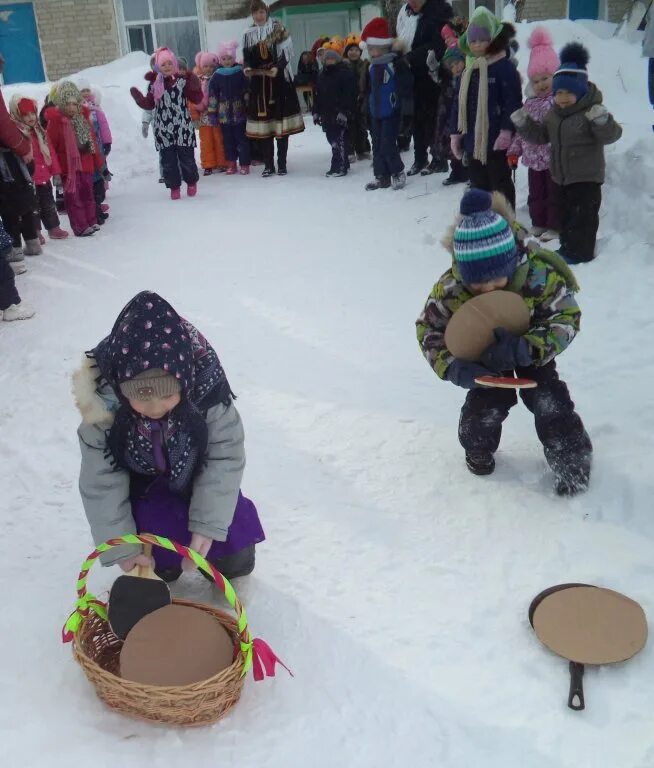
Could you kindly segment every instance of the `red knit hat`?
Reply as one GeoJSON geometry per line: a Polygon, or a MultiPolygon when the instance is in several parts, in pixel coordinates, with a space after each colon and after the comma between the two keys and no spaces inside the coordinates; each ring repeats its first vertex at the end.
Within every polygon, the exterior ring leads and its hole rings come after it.
{"type": "Polygon", "coordinates": [[[36,114],[38,109],[36,101],[28,98],[22,98],[18,103],[18,111],[21,116],[26,116],[27,114],[34,113],[36,114]]]}
{"type": "Polygon", "coordinates": [[[391,36],[387,20],[381,17],[375,17],[365,25],[361,35],[362,42],[369,46],[391,46],[393,42],[393,37],[391,36]]]}

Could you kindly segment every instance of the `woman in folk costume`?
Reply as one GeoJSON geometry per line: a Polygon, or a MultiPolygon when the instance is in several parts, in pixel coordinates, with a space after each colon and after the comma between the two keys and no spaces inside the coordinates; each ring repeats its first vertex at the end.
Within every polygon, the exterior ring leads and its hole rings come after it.
{"type": "Polygon", "coordinates": [[[194,154],[196,143],[195,131],[186,101],[197,103],[202,102],[202,89],[198,77],[191,72],[180,73],[175,55],[168,48],[159,48],[154,55],[154,69],[145,74],[145,78],[148,83],[148,92],[145,96],[135,87],[130,88],[130,93],[139,107],[144,110],[153,110],[153,128],[156,149],[160,152],[164,180],[173,200],[180,200],[182,179],[187,185],[189,198],[196,195],[199,175],[194,154]]]}
{"type": "Polygon", "coordinates": [[[276,20],[270,17],[268,6],[261,0],[252,0],[251,9],[253,24],[245,31],[242,43],[245,73],[251,80],[246,131],[248,137],[261,142],[265,167],[263,176],[267,177],[275,174],[273,138],[277,140],[277,173],[285,176],[287,171],[288,136],[304,131],[304,123],[296,91],[293,82],[293,75],[290,63],[292,55],[292,42],[288,31],[276,20]]]}
{"type": "Polygon", "coordinates": [[[202,86],[203,100],[198,104],[189,103],[189,108],[194,125],[199,130],[200,148],[200,160],[205,176],[211,175],[214,171],[223,171],[227,166],[224,150],[224,145],[221,126],[209,124],[208,103],[209,99],[208,84],[219,63],[218,55],[210,52],[199,52],[195,58],[196,66],[194,72],[198,77],[202,86]]]}

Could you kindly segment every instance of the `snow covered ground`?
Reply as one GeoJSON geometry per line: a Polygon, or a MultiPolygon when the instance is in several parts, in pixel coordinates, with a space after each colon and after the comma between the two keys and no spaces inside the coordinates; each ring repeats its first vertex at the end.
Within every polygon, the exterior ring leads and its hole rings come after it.
{"type": "MultiPolygon", "coordinates": [[[[652,433],[654,238],[651,113],[646,108],[645,67],[637,47],[618,39],[601,40],[581,25],[552,23],[557,45],[576,34],[591,46],[591,72],[626,132],[610,152],[598,260],[576,270],[582,286],[583,331],[559,363],[595,445],[594,477],[588,494],[572,500],[557,499],[528,412],[516,407],[506,425],[495,476],[475,479],[466,470],[455,432],[463,392],[437,380],[419,353],[413,324],[431,287],[449,261],[438,240],[456,208],[462,190],[441,187],[442,176],[412,181],[403,192],[363,193],[371,170],[361,162],[345,180],[325,180],[329,149],[315,127],[291,140],[287,178],[213,177],[201,181],[198,198],[172,203],[156,180],[156,157],[150,140],[140,139],[139,114],[125,88],[141,80],[144,59],[134,56],[95,71],[115,133],[110,222],[92,239],[50,244],[19,281],[20,291],[39,311],[32,321],[0,325],[0,486],[3,492],[0,567],[3,587],[0,725],[3,767],[240,765],[244,768],[378,768],[410,765],[419,768],[645,768],[654,765],[654,660],[651,646],[628,664],[586,671],[586,712],[567,710],[567,663],[543,650],[529,626],[526,613],[533,595],[553,583],[577,581],[606,585],[629,594],[654,616],[652,433]],[[256,636],[264,637],[295,672],[258,685],[249,679],[239,706],[217,726],[195,730],[162,728],[126,719],[105,709],[59,639],[61,626],[72,607],[79,563],[92,547],[77,490],[77,420],[68,380],[81,355],[106,333],[124,302],[145,287],[160,292],[206,333],[221,355],[245,421],[249,462],[243,489],[257,502],[267,531],[254,575],[236,584],[256,636]]],[[[212,588],[198,575],[182,579],[176,593],[213,601],[212,588]]],[[[113,568],[91,574],[91,588],[102,595],[117,575],[113,568]]],[[[526,202],[526,174],[519,170],[519,199],[526,202]]]]}

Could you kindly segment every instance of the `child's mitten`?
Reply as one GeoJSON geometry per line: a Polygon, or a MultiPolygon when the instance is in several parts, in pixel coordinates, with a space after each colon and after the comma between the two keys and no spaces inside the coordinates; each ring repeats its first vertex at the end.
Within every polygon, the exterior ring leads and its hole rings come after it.
{"type": "Polygon", "coordinates": [[[605,106],[601,104],[594,104],[585,114],[586,119],[599,125],[605,125],[609,118],[609,113],[605,106]]]}
{"type": "Polygon", "coordinates": [[[512,132],[507,129],[502,129],[499,134],[493,146],[493,151],[503,151],[507,150],[510,146],[512,142],[513,136],[512,132]]]}
{"type": "Polygon", "coordinates": [[[450,146],[452,154],[457,160],[462,160],[463,156],[463,134],[452,134],[450,137],[450,146]]]}
{"type": "Polygon", "coordinates": [[[474,379],[478,378],[493,375],[493,371],[477,363],[456,358],[449,366],[446,371],[445,379],[465,389],[471,389],[479,386],[474,379]]]}
{"type": "Polygon", "coordinates": [[[527,112],[524,108],[521,108],[516,111],[510,115],[510,119],[517,128],[522,127],[526,123],[529,116],[527,112]]]}
{"type": "Polygon", "coordinates": [[[495,328],[494,334],[497,341],[485,350],[481,357],[481,363],[496,373],[527,367],[533,364],[528,342],[523,337],[514,335],[502,328],[495,328]]]}

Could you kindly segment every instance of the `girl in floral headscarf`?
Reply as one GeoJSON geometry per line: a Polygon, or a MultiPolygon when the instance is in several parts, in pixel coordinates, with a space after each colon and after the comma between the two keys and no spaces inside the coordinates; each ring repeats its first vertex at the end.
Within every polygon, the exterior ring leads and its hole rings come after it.
{"type": "Polygon", "coordinates": [[[89,236],[99,229],[97,222],[95,200],[93,194],[93,177],[96,170],[103,167],[104,162],[95,140],[90,122],[90,114],[88,108],[83,106],[81,93],[75,84],[69,81],[64,81],[58,85],[52,99],[54,106],[47,109],[45,115],[47,122],[47,135],[56,154],[61,171],[66,207],[73,232],[78,236],[89,236]]]}

